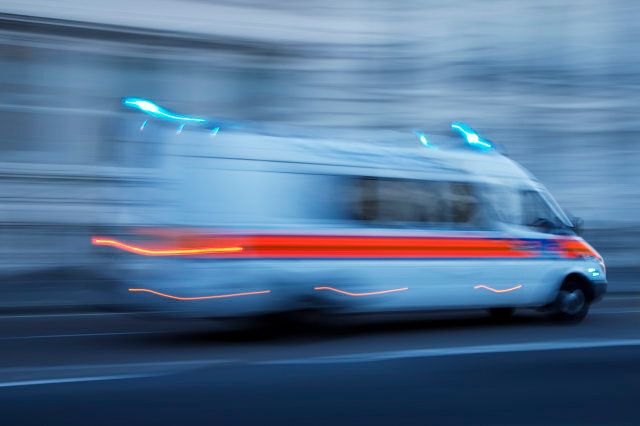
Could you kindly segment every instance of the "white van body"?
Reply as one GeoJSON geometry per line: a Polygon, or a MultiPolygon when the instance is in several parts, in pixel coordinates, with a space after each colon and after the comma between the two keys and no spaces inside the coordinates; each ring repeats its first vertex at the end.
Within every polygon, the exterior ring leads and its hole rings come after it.
{"type": "Polygon", "coordinates": [[[599,299],[606,290],[605,268],[600,256],[570,229],[571,223],[540,182],[512,160],[494,150],[483,152],[467,147],[459,138],[443,139],[443,147],[427,148],[407,137],[406,144],[368,143],[310,138],[287,138],[224,131],[215,136],[186,131],[166,142],[172,159],[164,166],[174,204],[167,226],[95,236],[93,241],[102,251],[119,254],[113,272],[122,283],[122,300],[196,316],[217,317],[249,315],[310,308],[320,308],[343,313],[453,309],[544,307],[553,304],[563,283],[571,276],[583,283],[590,302],[599,299]],[[535,226],[523,222],[537,208],[545,218],[535,226]]]}

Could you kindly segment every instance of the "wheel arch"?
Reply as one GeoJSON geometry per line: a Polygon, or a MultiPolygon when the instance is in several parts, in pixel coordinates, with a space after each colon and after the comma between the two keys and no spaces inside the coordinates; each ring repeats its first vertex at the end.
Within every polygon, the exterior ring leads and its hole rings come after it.
{"type": "Polygon", "coordinates": [[[592,285],[591,281],[583,274],[578,272],[571,272],[565,276],[565,277],[562,281],[559,288],[561,288],[563,284],[569,281],[574,280],[582,285],[584,289],[588,302],[591,303],[595,298],[595,294],[592,285]]]}

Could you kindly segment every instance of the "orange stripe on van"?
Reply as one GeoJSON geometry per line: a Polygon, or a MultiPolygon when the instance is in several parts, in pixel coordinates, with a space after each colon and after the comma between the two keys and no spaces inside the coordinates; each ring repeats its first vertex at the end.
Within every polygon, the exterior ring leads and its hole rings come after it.
{"type": "Polygon", "coordinates": [[[515,291],[524,287],[520,284],[516,284],[515,286],[507,288],[502,289],[498,289],[487,285],[481,284],[477,285],[476,285],[472,288],[477,289],[482,289],[495,293],[505,293],[515,291]]]}
{"type": "Polygon", "coordinates": [[[198,296],[186,297],[173,295],[164,293],[149,289],[143,288],[129,288],[128,291],[131,292],[138,292],[149,293],[158,296],[175,300],[186,301],[206,300],[213,299],[231,298],[255,295],[259,295],[271,293],[271,290],[264,290],[247,292],[222,294],[212,295],[198,296]]]}
{"type": "Polygon", "coordinates": [[[92,244],[99,246],[110,246],[118,248],[122,250],[141,255],[156,256],[169,256],[192,255],[200,255],[216,253],[240,252],[244,248],[231,246],[225,247],[206,247],[184,248],[147,248],[136,245],[124,243],[115,239],[99,238],[92,238],[92,244]]]}
{"type": "Polygon", "coordinates": [[[365,292],[356,293],[343,290],[334,287],[326,286],[318,286],[313,288],[316,291],[330,291],[349,296],[354,297],[362,297],[380,295],[399,292],[407,291],[410,289],[407,287],[397,288],[377,291],[365,292]]]}

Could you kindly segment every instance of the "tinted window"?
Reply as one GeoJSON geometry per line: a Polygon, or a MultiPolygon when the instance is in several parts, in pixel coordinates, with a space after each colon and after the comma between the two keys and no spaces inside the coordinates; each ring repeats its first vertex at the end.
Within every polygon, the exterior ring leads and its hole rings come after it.
{"type": "Polygon", "coordinates": [[[413,180],[363,177],[356,179],[354,187],[353,208],[354,217],[358,220],[388,224],[414,224],[418,225],[439,224],[476,224],[478,220],[478,201],[475,193],[475,189],[471,184],[462,182],[423,181],[413,180]]]}

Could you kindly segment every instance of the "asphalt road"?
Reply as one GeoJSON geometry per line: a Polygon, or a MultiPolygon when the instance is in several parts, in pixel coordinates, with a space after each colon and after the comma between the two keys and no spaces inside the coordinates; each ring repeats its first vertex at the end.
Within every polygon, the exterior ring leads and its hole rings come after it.
{"type": "Polygon", "coordinates": [[[247,331],[221,331],[214,322],[157,319],[154,315],[134,316],[119,313],[10,315],[0,316],[0,425],[204,424],[219,425],[252,424],[348,424],[430,424],[640,424],[640,296],[612,296],[594,307],[590,316],[581,325],[558,326],[535,314],[523,312],[508,323],[495,322],[481,312],[434,314],[415,319],[381,317],[338,321],[335,326],[323,328],[276,322],[247,331]]]}

